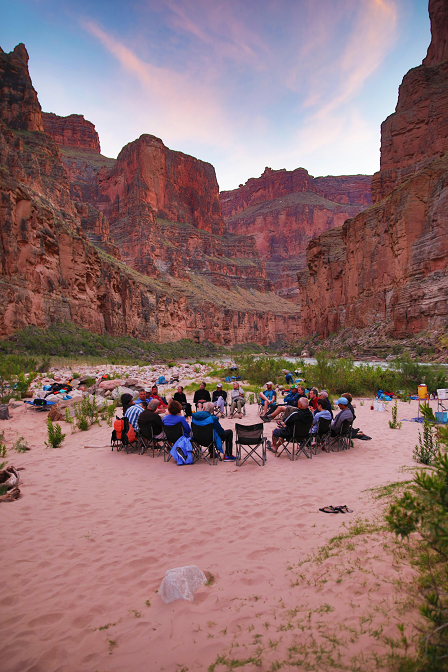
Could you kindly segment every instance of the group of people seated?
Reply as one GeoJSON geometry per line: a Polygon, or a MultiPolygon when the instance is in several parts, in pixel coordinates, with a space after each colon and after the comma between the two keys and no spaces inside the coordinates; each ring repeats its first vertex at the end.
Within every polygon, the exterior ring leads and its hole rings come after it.
{"type": "MultiPolygon", "coordinates": [[[[196,406],[197,410],[202,410],[206,403],[213,403],[215,411],[219,413],[222,418],[225,414],[224,412],[227,404],[227,392],[222,388],[222,384],[218,383],[211,397],[209,392],[206,388],[206,383],[202,382],[199,389],[194,394],[193,402],[196,406]]],[[[245,393],[239,382],[235,381],[233,384],[233,388],[230,392],[230,419],[236,415],[240,420],[242,417],[242,411],[245,404],[245,393]]]]}
{"type": "MultiPolygon", "coordinates": [[[[283,440],[292,438],[294,425],[297,423],[309,427],[312,435],[317,433],[320,418],[331,421],[330,430],[330,436],[335,437],[340,433],[342,425],[347,419],[352,424],[356,416],[352,403],[353,399],[351,393],[343,393],[337,402],[339,413],[334,417],[331,401],[326,390],[318,391],[314,386],[309,390],[307,395],[304,386],[293,386],[288,395],[284,396],[284,405],[277,404],[277,394],[273,387],[272,381],[267,381],[266,388],[260,395],[263,408],[261,418],[265,423],[276,419],[278,427],[272,433],[272,443],[267,441],[267,448],[276,455],[283,440]]],[[[350,437],[365,440],[371,439],[358,429],[354,429],[350,437]]]]}
{"type": "Polygon", "coordinates": [[[192,422],[200,425],[212,422],[215,436],[215,442],[218,448],[225,443],[224,458],[225,461],[237,460],[233,453],[233,431],[229,429],[225,430],[221,425],[218,418],[215,414],[216,406],[210,399],[209,393],[205,388],[205,383],[201,383],[200,390],[195,393],[202,395],[205,390],[209,396],[208,402],[203,395],[197,403],[197,411],[192,413],[191,405],[187,402],[182,386],[178,387],[173,399],[166,400],[158,395],[157,386],[151,387],[151,398],[146,398],[148,390],[140,390],[138,399],[134,401],[131,394],[127,393],[123,394],[121,398],[123,413],[136,433],[140,431],[142,435],[148,437],[152,435],[155,440],[162,440],[166,439],[165,428],[181,423],[184,436],[188,438],[191,436],[191,428],[186,418],[191,417],[192,422]]]}

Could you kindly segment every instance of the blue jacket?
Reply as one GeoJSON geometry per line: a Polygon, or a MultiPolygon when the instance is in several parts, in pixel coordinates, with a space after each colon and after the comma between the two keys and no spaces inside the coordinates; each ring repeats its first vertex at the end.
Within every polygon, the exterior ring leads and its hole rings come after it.
{"type": "Polygon", "coordinates": [[[193,414],[191,422],[202,426],[209,423],[211,418],[214,428],[214,432],[216,445],[219,451],[222,452],[222,439],[225,433],[217,417],[205,411],[200,411],[193,414]]]}
{"type": "Polygon", "coordinates": [[[168,414],[162,418],[163,425],[172,426],[180,422],[182,423],[185,437],[190,437],[191,430],[190,426],[183,416],[177,415],[168,414]]]}
{"type": "Polygon", "coordinates": [[[290,392],[289,394],[285,396],[284,401],[287,405],[296,406],[299,398],[299,394],[297,391],[296,393],[290,392]]]}

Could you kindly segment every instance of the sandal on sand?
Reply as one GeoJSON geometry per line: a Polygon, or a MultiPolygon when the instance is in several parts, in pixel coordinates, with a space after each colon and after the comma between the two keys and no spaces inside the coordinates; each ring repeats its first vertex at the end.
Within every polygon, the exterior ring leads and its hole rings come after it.
{"type": "Polygon", "coordinates": [[[339,506],[335,507],[338,511],[345,514],[346,513],[351,513],[354,511],[350,509],[345,505],[342,506],[339,506]]]}
{"type": "Polygon", "coordinates": [[[319,512],[320,511],[327,513],[339,513],[339,507],[327,506],[328,507],[319,508],[319,512]]]}
{"type": "Polygon", "coordinates": [[[275,456],[277,453],[277,451],[272,448],[271,445],[266,445],[267,450],[268,450],[274,454],[275,456]]]}

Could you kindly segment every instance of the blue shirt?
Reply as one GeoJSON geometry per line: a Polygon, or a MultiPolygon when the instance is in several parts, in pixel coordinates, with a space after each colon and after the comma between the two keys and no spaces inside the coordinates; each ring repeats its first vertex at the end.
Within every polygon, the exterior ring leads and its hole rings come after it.
{"type": "Polygon", "coordinates": [[[189,437],[191,432],[190,426],[186,420],[183,416],[177,415],[168,414],[162,418],[162,423],[167,426],[173,426],[176,424],[181,423],[183,427],[184,433],[185,436],[189,437]]]}
{"type": "Polygon", "coordinates": [[[271,403],[276,400],[276,395],[277,397],[276,391],[272,389],[273,390],[267,390],[263,392],[264,395],[269,401],[271,403]]]}
{"type": "Polygon", "coordinates": [[[139,405],[144,401],[149,404],[149,403],[152,399],[152,397],[147,398],[149,399],[142,400],[139,398],[134,402],[137,406],[137,404],[139,405]]]}
{"type": "Polygon", "coordinates": [[[322,410],[324,411],[316,412],[314,415],[312,429],[312,433],[316,433],[317,431],[318,426],[319,418],[323,417],[322,418],[327,420],[331,420],[331,413],[327,410],[322,410]]]}
{"type": "Polygon", "coordinates": [[[290,392],[289,394],[285,396],[284,401],[286,404],[290,405],[297,406],[297,402],[299,398],[299,394],[298,392],[292,393],[294,392],[290,392]]]}
{"type": "Polygon", "coordinates": [[[132,405],[127,410],[125,414],[133,428],[137,432],[139,428],[138,423],[138,417],[143,410],[140,406],[132,405]]]}
{"type": "Polygon", "coordinates": [[[213,424],[215,433],[222,438],[224,437],[224,430],[220,424],[217,416],[213,415],[205,411],[200,411],[193,414],[192,419],[193,423],[196,419],[199,421],[206,419],[208,417],[212,417],[213,424]]]}

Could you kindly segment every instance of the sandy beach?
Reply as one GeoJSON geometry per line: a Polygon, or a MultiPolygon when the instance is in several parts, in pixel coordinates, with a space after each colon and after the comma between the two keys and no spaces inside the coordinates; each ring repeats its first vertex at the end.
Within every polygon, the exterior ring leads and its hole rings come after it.
{"type": "MultiPolygon", "coordinates": [[[[111,429],[105,423],[72,435],[66,422],[60,422],[67,439],[58,450],[44,448],[46,415],[17,407],[11,420],[0,422],[9,449],[19,434],[27,440],[32,451],[21,454],[8,450],[8,463],[21,468],[21,497],[13,503],[2,504],[0,666],[4,672],[95,672],[229,670],[232,660],[246,661],[243,670],[300,669],[369,669],[374,655],[388,655],[385,637],[398,638],[398,624],[412,620],[412,613],[405,614],[406,586],[413,573],[387,550],[388,538],[380,532],[322,549],[334,537],[346,532],[353,520],[375,519],[380,508],[369,489],[389,482],[413,478],[403,467],[416,467],[411,455],[418,438],[418,423],[404,422],[401,431],[389,429],[390,413],[371,412],[369,399],[362,406],[356,398],[357,425],[374,439],[354,442],[352,450],[290,462],[285,455],[278,459],[269,453],[265,468],[250,462],[238,469],[233,462],[179,467],[162,459],[109,450],[111,429]],[[193,564],[213,575],[213,581],[198,590],[193,603],[179,600],[165,605],[156,592],[167,569],[193,564]],[[330,515],[319,512],[319,506],[347,504],[355,513],[330,515]]],[[[399,404],[398,420],[417,416],[417,402],[399,404]]],[[[257,406],[251,405],[241,423],[249,424],[256,419],[257,406]]],[[[223,427],[232,429],[235,421],[224,418],[223,427]]],[[[264,425],[269,438],[275,423],[264,425]]]]}

